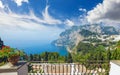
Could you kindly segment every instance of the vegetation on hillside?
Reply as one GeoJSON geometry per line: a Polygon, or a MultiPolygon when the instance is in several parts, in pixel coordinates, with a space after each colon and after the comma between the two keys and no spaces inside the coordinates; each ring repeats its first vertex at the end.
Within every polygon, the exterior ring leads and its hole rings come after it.
{"type": "Polygon", "coordinates": [[[79,62],[81,60],[120,60],[120,42],[119,40],[113,48],[111,45],[111,47],[107,49],[102,45],[94,45],[90,43],[82,43],[80,42],[74,49],[74,53],[72,53],[72,54],[74,61],[79,62]]]}
{"type": "Polygon", "coordinates": [[[64,56],[61,56],[59,53],[55,52],[44,52],[40,54],[31,54],[29,55],[29,59],[27,60],[32,61],[43,61],[43,62],[45,61],[50,62],[54,62],[52,61],[57,62],[69,62],[67,63],[73,62],[72,56],[69,52],[68,55],[64,56]]]}

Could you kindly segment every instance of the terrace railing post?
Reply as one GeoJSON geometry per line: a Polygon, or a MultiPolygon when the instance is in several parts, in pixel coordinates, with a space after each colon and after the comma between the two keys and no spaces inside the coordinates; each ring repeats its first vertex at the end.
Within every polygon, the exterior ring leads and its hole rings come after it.
{"type": "Polygon", "coordinates": [[[68,64],[66,62],[66,74],[68,75],[68,64]]]}
{"type": "Polygon", "coordinates": [[[63,71],[63,75],[64,75],[64,64],[62,65],[63,71]]]}
{"type": "Polygon", "coordinates": [[[60,75],[60,62],[57,64],[59,64],[58,68],[59,66],[59,75],[60,75]]]}

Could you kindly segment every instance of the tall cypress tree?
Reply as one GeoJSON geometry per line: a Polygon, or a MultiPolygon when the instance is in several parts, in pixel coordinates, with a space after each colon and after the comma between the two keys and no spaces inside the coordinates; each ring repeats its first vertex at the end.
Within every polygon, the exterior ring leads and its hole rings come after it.
{"type": "Polygon", "coordinates": [[[73,62],[72,55],[69,53],[68,52],[67,61],[68,63],[72,63],[73,62]]]}
{"type": "Polygon", "coordinates": [[[0,37],[0,50],[1,50],[3,45],[4,45],[2,40],[1,39],[0,37]]]}
{"type": "Polygon", "coordinates": [[[30,54],[30,61],[33,61],[33,56],[34,55],[30,54]]]}

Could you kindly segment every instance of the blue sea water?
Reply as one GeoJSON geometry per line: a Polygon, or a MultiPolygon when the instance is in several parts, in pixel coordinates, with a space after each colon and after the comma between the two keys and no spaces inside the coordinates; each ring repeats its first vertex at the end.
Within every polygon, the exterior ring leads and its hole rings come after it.
{"type": "Polygon", "coordinates": [[[44,52],[57,52],[61,55],[64,56],[68,54],[68,52],[66,48],[62,47],[58,47],[51,44],[51,41],[47,42],[49,41],[43,41],[45,40],[41,41],[21,41],[23,40],[18,41],[10,40],[8,41],[9,40],[5,41],[5,45],[9,46],[13,48],[16,48],[23,51],[27,54],[29,55],[30,54],[40,54],[44,52]]]}
{"type": "Polygon", "coordinates": [[[51,42],[59,38],[59,34],[65,30],[63,29],[55,28],[51,27],[47,27],[47,28],[40,30],[38,30],[34,31],[36,30],[31,31],[27,30],[13,31],[15,30],[11,31],[7,31],[1,34],[0,35],[1,36],[3,41],[4,41],[4,44],[13,48],[18,48],[16,49],[23,50],[25,53],[30,54],[39,54],[43,52],[57,52],[61,55],[67,55],[68,52],[67,51],[64,47],[57,47],[51,44],[51,42]]]}
{"type": "Polygon", "coordinates": [[[61,55],[64,56],[68,54],[68,52],[65,47],[58,47],[51,44],[43,44],[41,45],[34,45],[30,47],[26,47],[22,50],[26,53],[29,54],[39,54],[45,52],[57,52],[61,55]]]}
{"type": "Polygon", "coordinates": [[[19,41],[13,40],[8,40],[10,41],[5,41],[5,45],[9,46],[13,48],[16,48],[23,51],[27,54],[39,54],[45,52],[58,52],[60,55],[64,56],[68,54],[68,50],[67,52],[66,48],[62,47],[57,47],[51,44],[51,41],[43,41],[45,40],[41,41],[34,41],[36,40],[30,41],[32,40],[28,41],[18,40],[19,41]]]}
{"type": "MultiPolygon", "coordinates": [[[[30,54],[40,54],[44,52],[57,52],[61,55],[64,56],[68,54],[68,52],[66,48],[64,47],[59,47],[55,46],[50,43],[44,43],[40,42],[42,43],[38,42],[40,43],[36,42],[31,42],[33,43],[29,42],[25,42],[19,43],[10,41],[12,42],[8,44],[4,44],[13,48],[16,48],[23,51],[27,54],[29,55],[30,54]]],[[[20,40],[20,42],[21,42],[21,41],[20,40]]]]}
{"type": "Polygon", "coordinates": [[[51,42],[57,39],[58,37],[59,39],[59,35],[62,31],[63,30],[55,29],[49,29],[51,30],[37,31],[32,31],[34,32],[30,31],[31,32],[27,31],[21,32],[23,31],[17,32],[10,32],[12,33],[8,32],[9,33],[10,33],[9,35],[5,34],[1,35],[2,37],[3,42],[4,40],[4,44],[13,48],[18,48],[16,49],[23,50],[25,53],[30,54],[39,54],[47,51],[48,52],[57,52],[61,55],[67,55],[68,52],[67,52],[66,48],[62,47],[57,47],[51,44],[51,42]]]}

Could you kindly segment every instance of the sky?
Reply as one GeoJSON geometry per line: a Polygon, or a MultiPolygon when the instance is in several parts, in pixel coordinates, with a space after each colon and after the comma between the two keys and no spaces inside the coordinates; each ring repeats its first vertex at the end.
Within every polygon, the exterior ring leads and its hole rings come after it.
{"type": "Polygon", "coordinates": [[[0,0],[0,37],[4,40],[5,44],[13,46],[29,45],[31,41],[31,43],[40,43],[44,44],[45,43],[49,43],[54,40],[58,38],[60,33],[66,29],[71,27],[72,26],[76,26],[87,24],[102,23],[108,25],[120,25],[120,0],[0,0]]]}

